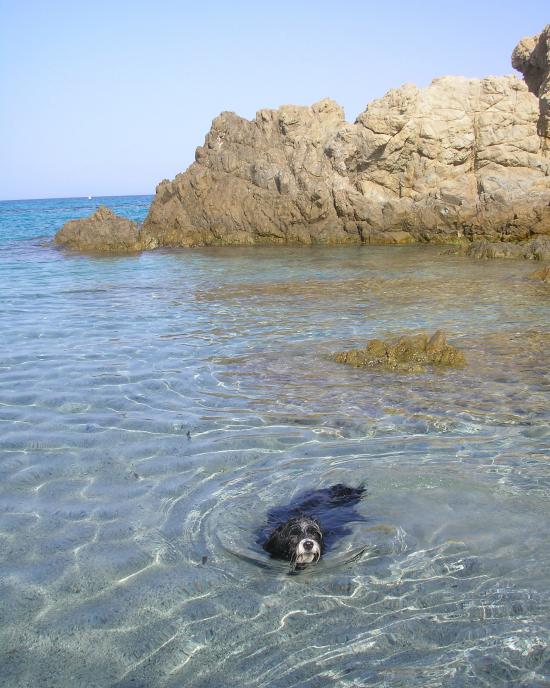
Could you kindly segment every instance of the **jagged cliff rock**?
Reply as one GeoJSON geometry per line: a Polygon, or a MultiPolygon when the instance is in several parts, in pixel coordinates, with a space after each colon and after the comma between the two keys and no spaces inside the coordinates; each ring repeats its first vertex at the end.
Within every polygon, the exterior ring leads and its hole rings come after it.
{"type": "Polygon", "coordinates": [[[522,39],[515,48],[512,57],[512,66],[522,73],[528,87],[539,99],[540,116],[539,121],[539,134],[550,139],[550,24],[539,35],[522,39]]]}
{"type": "Polygon", "coordinates": [[[401,242],[410,240],[443,241],[459,239],[522,240],[534,233],[550,233],[550,158],[542,149],[541,137],[537,135],[538,101],[522,82],[511,76],[479,80],[449,77],[437,80],[424,90],[407,84],[372,103],[353,125],[346,122],[340,107],[329,99],[308,107],[285,106],[277,110],[261,110],[252,122],[226,112],[215,119],[204,146],[197,150],[196,162],[172,182],[161,182],[142,233],[150,246],[275,243],[401,242]]]}
{"type": "Polygon", "coordinates": [[[142,250],[137,225],[128,219],[115,215],[110,209],[104,206],[100,206],[95,213],[89,217],[67,222],[58,232],[55,237],[55,243],[66,248],[87,252],[112,253],[126,253],[142,250]]]}
{"type": "Polygon", "coordinates": [[[310,107],[284,106],[276,110],[261,110],[251,122],[227,111],[216,118],[203,146],[196,150],[196,160],[186,172],[160,184],[141,234],[147,247],[235,244],[290,243],[405,243],[411,241],[456,242],[477,240],[518,242],[540,234],[550,234],[550,153],[537,126],[546,106],[540,105],[546,94],[549,27],[538,38],[522,41],[514,52],[514,65],[524,67],[527,83],[513,76],[479,78],[447,77],[436,79],[424,90],[408,83],[371,103],[353,124],[345,121],[343,110],[329,98],[310,107]]]}

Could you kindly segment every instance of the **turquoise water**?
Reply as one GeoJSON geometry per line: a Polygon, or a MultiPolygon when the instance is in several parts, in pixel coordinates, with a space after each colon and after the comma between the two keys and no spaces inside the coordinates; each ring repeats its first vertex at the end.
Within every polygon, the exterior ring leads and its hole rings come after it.
{"type": "MultiPolygon", "coordinates": [[[[97,258],[61,252],[47,242],[66,219],[90,214],[97,199],[0,202],[0,603],[0,671],[8,686],[220,687],[361,686],[550,686],[550,539],[548,535],[550,483],[550,287],[527,278],[534,264],[520,261],[482,262],[443,254],[435,247],[236,248],[159,251],[131,257],[97,258]],[[264,556],[254,537],[267,512],[306,488],[367,481],[368,495],[359,507],[365,519],[318,564],[297,577],[264,556]],[[464,370],[407,376],[351,369],[331,362],[327,354],[379,336],[443,327],[469,362],[464,370]]],[[[151,197],[99,199],[132,219],[143,220],[151,197]]]]}

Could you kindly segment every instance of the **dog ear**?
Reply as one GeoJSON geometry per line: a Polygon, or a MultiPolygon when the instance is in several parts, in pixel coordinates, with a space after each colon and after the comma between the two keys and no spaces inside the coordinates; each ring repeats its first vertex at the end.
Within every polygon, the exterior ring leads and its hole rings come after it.
{"type": "Polygon", "coordinates": [[[318,529],[321,536],[322,539],[322,528],[320,522],[317,518],[312,518],[313,523],[315,524],[318,529]]]}

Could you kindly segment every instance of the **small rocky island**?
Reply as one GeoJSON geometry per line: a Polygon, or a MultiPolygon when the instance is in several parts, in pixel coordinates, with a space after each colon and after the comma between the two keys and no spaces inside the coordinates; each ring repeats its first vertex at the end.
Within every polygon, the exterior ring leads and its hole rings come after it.
{"type": "Polygon", "coordinates": [[[88,218],[68,221],[55,236],[55,243],[68,248],[87,252],[116,253],[126,253],[140,251],[141,247],[137,225],[128,219],[115,215],[112,211],[104,206],[100,206],[97,211],[88,218]]]}
{"type": "Polygon", "coordinates": [[[424,334],[409,336],[402,336],[391,340],[385,341],[378,339],[370,340],[365,348],[345,351],[334,354],[333,358],[337,362],[361,368],[379,369],[400,372],[422,372],[428,367],[463,367],[466,361],[463,352],[447,343],[445,334],[442,330],[438,330],[431,336],[424,334]]]}
{"type": "MultiPolygon", "coordinates": [[[[428,242],[465,245],[476,241],[522,245],[550,233],[550,24],[539,35],[521,40],[512,53],[512,65],[524,75],[482,78],[444,77],[436,79],[425,89],[407,83],[369,104],[353,123],[346,122],[342,108],[329,98],[308,107],[287,105],[275,110],[260,110],[252,121],[226,111],[215,119],[203,145],[196,150],[196,161],[183,173],[158,185],[152,206],[140,232],[128,229],[126,243],[112,217],[94,225],[99,236],[92,240],[82,224],[67,223],[55,240],[82,250],[112,250],[115,245],[128,250],[219,245],[298,244],[394,244],[428,242]]],[[[484,253],[529,254],[529,246],[512,252],[492,247],[484,253]]]]}

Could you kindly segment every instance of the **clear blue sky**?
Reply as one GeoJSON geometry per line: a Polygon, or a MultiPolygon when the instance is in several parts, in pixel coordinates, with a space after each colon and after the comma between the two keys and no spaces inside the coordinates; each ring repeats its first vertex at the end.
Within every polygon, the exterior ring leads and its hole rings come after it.
{"type": "Polygon", "coordinates": [[[347,118],[353,120],[372,99],[407,81],[423,86],[437,76],[451,74],[474,76],[512,73],[510,54],[520,37],[537,33],[550,21],[550,0],[435,2],[301,0],[202,2],[171,1],[0,0],[0,195],[1,199],[152,193],[159,180],[175,176],[192,162],[196,146],[201,144],[213,118],[225,109],[250,119],[258,109],[287,103],[310,104],[328,95],[344,106],[347,118]]]}

